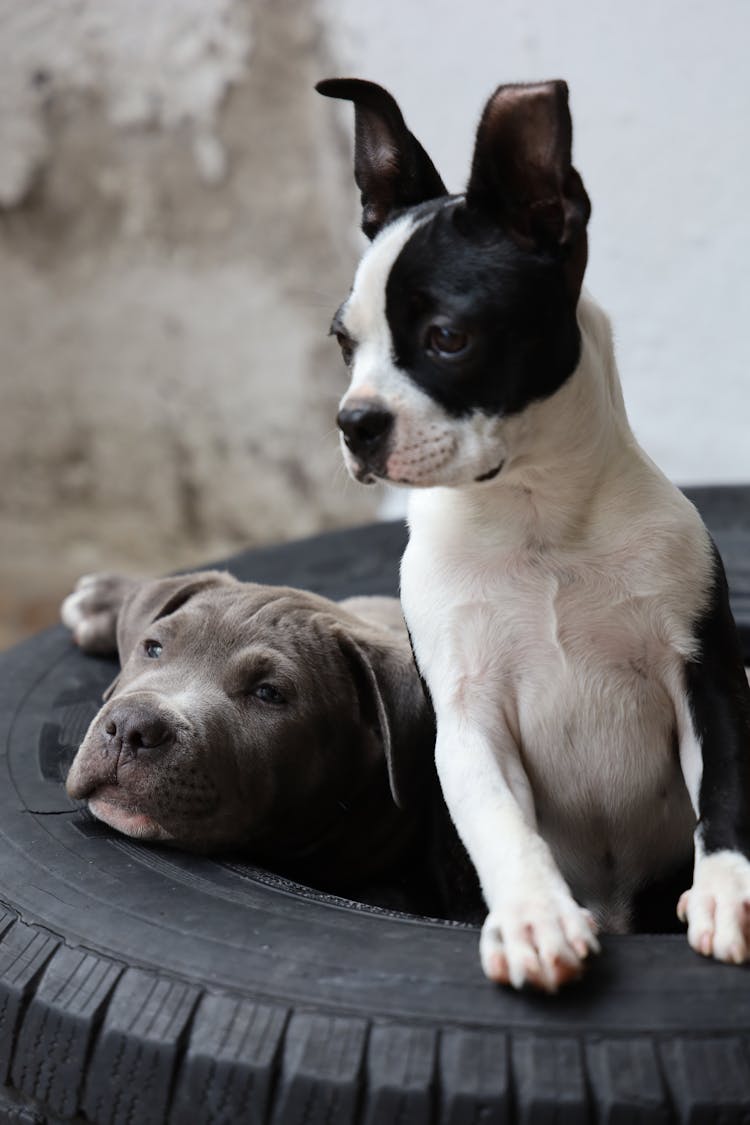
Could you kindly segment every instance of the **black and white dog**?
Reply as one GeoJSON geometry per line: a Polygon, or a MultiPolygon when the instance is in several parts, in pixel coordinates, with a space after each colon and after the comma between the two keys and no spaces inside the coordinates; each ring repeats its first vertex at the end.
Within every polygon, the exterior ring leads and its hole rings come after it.
{"type": "Polygon", "coordinates": [[[332,324],[352,376],[338,416],[349,470],[360,481],[384,480],[409,486],[410,541],[402,564],[402,599],[417,661],[434,703],[438,727],[436,761],[446,801],[478,873],[489,910],[480,941],[481,965],[492,980],[553,990],[579,973],[588,954],[598,949],[595,931],[627,932],[637,891],[694,858],[693,884],[677,904],[694,950],[736,964],[750,959],[750,698],[720,559],[696,511],[640,449],[627,423],[607,316],[581,289],[587,257],[588,197],[571,160],[571,124],[564,82],[501,86],[489,100],[479,126],[467,193],[451,196],[390,95],[374,83],[340,79],[320,83],[319,92],[355,103],[355,176],[362,193],[364,231],[373,241],[332,324]]]}

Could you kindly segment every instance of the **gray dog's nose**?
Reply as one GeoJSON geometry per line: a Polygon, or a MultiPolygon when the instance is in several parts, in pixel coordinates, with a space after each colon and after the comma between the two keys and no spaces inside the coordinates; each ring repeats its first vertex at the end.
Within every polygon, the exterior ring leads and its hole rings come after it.
{"type": "Polygon", "coordinates": [[[394,415],[380,403],[376,402],[353,402],[339,411],[337,418],[338,425],[344,435],[347,447],[356,455],[367,461],[381,452],[393,426],[394,415]]]}
{"type": "Polygon", "coordinates": [[[174,731],[163,715],[142,704],[128,704],[114,709],[110,712],[104,725],[104,731],[109,741],[134,754],[141,750],[166,749],[174,740],[174,731]]]}

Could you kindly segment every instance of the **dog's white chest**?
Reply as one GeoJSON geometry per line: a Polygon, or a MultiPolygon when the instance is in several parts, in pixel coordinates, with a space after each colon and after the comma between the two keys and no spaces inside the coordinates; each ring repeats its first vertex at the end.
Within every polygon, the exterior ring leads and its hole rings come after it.
{"type": "Polygon", "coordinates": [[[642,877],[688,856],[694,819],[675,750],[675,714],[664,683],[675,654],[668,620],[647,575],[622,563],[613,570],[611,564],[548,553],[528,543],[510,549],[473,544],[470,549],[443,536],[438,548],[421,534],[411,542],[402,566],[402,597],[418,660],[432,693],[439,720],[443,709],[463,710],[472,723],[479,722],[491,741],[494,727],[507,726],[517,746],[532,789],[539,831],[549,844],[562,871],[582,901],[601,905],[613,929],[642,877]]]}

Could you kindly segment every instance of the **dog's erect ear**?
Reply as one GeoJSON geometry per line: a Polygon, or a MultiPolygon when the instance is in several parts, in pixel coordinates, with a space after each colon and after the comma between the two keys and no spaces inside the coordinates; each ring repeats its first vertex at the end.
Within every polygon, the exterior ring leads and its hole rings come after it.
{"type": "Polygon", "coordinates": [[[236,579],[226,573],[218,571],[204,571],[139,583],[124,602],[117,621],[117,645],[121,664],[125,664],[141,634],[146,626],[176,611],[196,594],[210,587],[236,584],[236,579]]]}
{"type": "Polygon", "coordinates": [[[419,142],[408,129],[396,101],[386,90],[374,83],[357,79],[331,79],[318,82],[316,90],[323,95],[353,101],[355,108],[355,179],[360,190],[363,209],[361,229],[372,240],[395,210],[422,203],[447,193],[442,180],[429,157],[419,142]]]}
{"type": "Polygon", "coordinates": [[[572,127],[568,104],[568,88],[562,80],[530,85],[505,85],[498,88],[487,103],[479,125],[466,201],[468,209],[491,217],[518,243],[528,248],[561,252],[569,266],[569,277],[578,294],[586,262],[586,227],[591,208],[582,180],[571,164],[572,127]]]}
{"type": "Polygon", "coordinates": [[[383,746],[392,796],[398,808],[412,808],[428,790],[432,783],[435,739],[434,713],[408,648],[401,644],[371,639],[369,634],[355,635],[341,630],[338,637],[340,647],[352,670],[357,687],[361,710],[365,723],[378,731],[383,746]]]}

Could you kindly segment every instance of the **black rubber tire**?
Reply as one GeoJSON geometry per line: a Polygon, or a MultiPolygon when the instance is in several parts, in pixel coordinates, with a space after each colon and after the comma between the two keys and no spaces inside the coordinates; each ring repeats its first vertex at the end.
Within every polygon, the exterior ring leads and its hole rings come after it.
{"type": "MultiPolygon", "coordinates": [[[[682,936],[608,937],[584,981],[551,998],[489,987],[478,968],[476,929],[383,911],[312,892],[232,858],[213,860],[135,844],[74,809],[60,785],[64,770],[116,666],[80,655],[63,629],[52,629],[0,657],[0,1008],[0,1121],[29,1125],[77,1118],[120,1125],[267,1122],[277,1125],[536,1122],[736,1122],[750,1120],[750,972],[698,958],[682,936]]],[[[227,564],[241,578],[299,585],[332,596],[394,592],[405,529],[388,523],[240,556],[227,564]]],[[[694,492],[724,556],[746,653],[750,657],[750,489],[701,490],[694,492]]]]}

